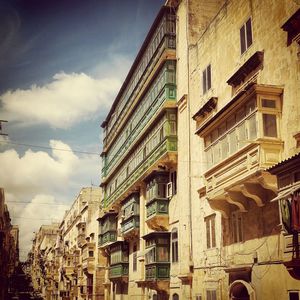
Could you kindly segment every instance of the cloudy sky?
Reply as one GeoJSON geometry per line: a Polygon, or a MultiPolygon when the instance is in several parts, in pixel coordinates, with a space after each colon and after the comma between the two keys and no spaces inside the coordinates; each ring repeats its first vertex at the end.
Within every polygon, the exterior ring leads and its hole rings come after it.
{"type": "Polygon", "coordinates": [[[20,225],[21,258],[25,258],[35,231],[42,225],[61,220],[64,212],[75,199],[82,187],[99,185],[101,165],[99,154],[102,148],[101,140],[102,136],[100,125],[108,111],[150,27],[164,0],[53,0],[49,1],[33,0],[0,0],[0,120],[7,120],[3,130],[9,137],[0,136],[0,187],[5,188],[5,195],[13,223],[20,225]]]}

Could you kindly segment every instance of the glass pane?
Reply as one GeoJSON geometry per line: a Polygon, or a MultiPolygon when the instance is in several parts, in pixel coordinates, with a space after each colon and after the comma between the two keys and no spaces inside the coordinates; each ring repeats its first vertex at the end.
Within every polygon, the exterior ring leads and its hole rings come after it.
{"type": "Polygon", "coordinates": [[[249,115],[250,114],[255,110],[256,106],[256,99],[254,98],[250,100],[246,105],[246,115],[249,115]]]}
{"type": "Polygon", "coordinates": [[[263,114],[263,124],[264,136],[271,137],[277,137],[277,130],[276,119],[276,115],[267,114],[263,114]]]}
{"type": "Polygon", "coordinates": [[[256,139],[257,137],[257,129],[256,118],[256,114],[252,116],[248,119],[249,135],[249,139],[252,140],[256,139]]]}
{"type": "Polygon", "coordinates": [[[206,84],[207,86],[206,79],[206,70],[204,70],[202,76],[203,90],[203,95],[206,91],[206,84]]]}
{"type": "Polygon", "coordinates": [[[252,43],[252,32],[251,17],[246,23],[246,28],[247,44],[247,48],[249,48],[252,43]]]}
{"type": "Polygon", "coordinates": [[[276,102],[275,100],[263,99],[262,100],[262,107],[271,108],[276,108],[276,102]]]}
{"type": "Polygon", "coordinates": [[[169,261],[169,251],[168,247],[157,247],[157,261],[161,262],[165,262],[169,261]]]}
{"type": "Polygon", "coordinates": [[[211,87],[211,66],[210,64],[207,68],[207,89],[208,91],[211,87]]]}
{"type": "Polygon", "coordinates": [[[221,148],[221,158],[224,159],[228,156],[229,149],[226,135],[224,138],[220,140],[221,148]]]}
{"type": "Polygon", "coordinates": [[[237,140],[236,131],[234,130],[228,135],[229,137],[229,150],[230,154],[232,154],[237,151],[237,140]]]}
{"type": "Polygon", "coordinates": [[[243,54],[244,53],[246,49],[245,36],[245,26],[242,26],[242,28],[240,28],[240,38],[241,54],[243,54]]]}
{"type": "Polygon", "coordinates": [[[246,139],[246,128],[245,124],[246,125],[245,121],[243,122],[242,122],[238,128],[238,148],[240,149],[246,145],[247,144],[246,141],[247,137],[246,139]]]}

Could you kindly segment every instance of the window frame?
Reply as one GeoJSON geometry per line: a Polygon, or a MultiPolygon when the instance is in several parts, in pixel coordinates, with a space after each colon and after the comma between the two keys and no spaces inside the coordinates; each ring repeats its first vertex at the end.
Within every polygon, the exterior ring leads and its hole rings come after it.
{"type": "Polygon", "coordinates": [[[216,214],[212,214],[210,215],[205,217],[204,220],[206,228],[206,245],[207,249],[211,249],[216,248],[216,229],[215,231],[216,223],[216,214]]]}
{"type": "Polygon", "coordinates": [[[288,295],[289,299],[288,297],[289,300],[294,300],[291,298],[291,294],[294,293],[298,295],[298,300],[300,299],[300,291],[298,290],[290,290],[288,291],[288,295]]]}
{"type": "Polygon", "coordinates": [[[177,263],[179,260],[178,243],[178,231],[177,227],[174,227],[171,232],[171,247],[172,263],[177,263]],[[176,234],[176,237],[174,237],[172,236],[176,234]]]}
{"type": "Polygon", "coordinates": [[[239,33],[240,31],[240,54],[243,55],[250,47],[253,43],[253,30],[252,21],[252,17],[250,16],[242,25],[240,28],[239,33]],[[248,29],[250,29],[250,35],[248,35],[248,29]],[[247,24],[250,24],[250,28],[247,27],[247,24]],[[247,22],[251,21],[250,22],[250,23],[247,22]]]}
{"type": "Polygon", "coordinates": [[[217,300],[217,290],[215,289],[206,289],[206,300],[217,300]]]}
{"type": "Polygon", "coordinates": [[[231,223],[231,229],[232,239],[233,243],[240,243],[244,241],[243,224],[243,220],[242,213],[239,211],[235,211],[231,212],[231,220],[230,225],[231,223]]]}
{"type": "Polygon", "coordinates": [[[211,68],[211,64],[208,64],[204,70],[202,72],[202,91],[203,95],[207,93],[211,88],[212,84],[212,75],[211,77],[212,72],[211,68]]]}

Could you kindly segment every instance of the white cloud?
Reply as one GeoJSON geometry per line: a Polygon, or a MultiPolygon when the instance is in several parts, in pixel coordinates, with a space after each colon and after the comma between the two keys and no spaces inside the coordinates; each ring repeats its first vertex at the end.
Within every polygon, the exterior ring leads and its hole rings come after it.
{"type": "Polygon", "coordinates": [[[60,73],[53,76],[53,81],[43,86],[32,85],[30,89],[24,90],[18,89],[14,91],[8,91],[0,96],[3,108],[2,113],[5,119],[19,123],[25,126],[39,124],[47,124],[54,128],[68,128],[84,120],[90,119],[98,115],[101,109],[107,110],[110,106],[120,86],[120,80],[113,78],[95,79],[83,73],[79,74],[74,73],[70,74],[60,73]]]}
{"type": "Polygon", "coordinates": [[[52,140],[49,145],[52,149],[51,154],[43,151],[37,151],[27,150],[22,157],[15,150],[11,149],[0,153],[0,163],[1,167],[0,178],[0,187],[4,187],[5,196],[11,215],[14,224],[20,225],[20,247],[24,256],[24,251],[28,251],[32,244],[31,240],[33,236],[33,232],[38,230],[42,224],[49,224],[53,221],[61,221],[65,210],[69,208],[71,204],[75,199],[82,187],[91,185],[91,178],[97,178],[101,168],[98,156],[86,155],[82,155],[78,156],[73,153],[69,146],[62,142],[52,140]],[[66,205],[50,205],[50,204],[62,203],[66,205]],[[70,151],[61,151],[56,149],[65,149],[70,151]]]}

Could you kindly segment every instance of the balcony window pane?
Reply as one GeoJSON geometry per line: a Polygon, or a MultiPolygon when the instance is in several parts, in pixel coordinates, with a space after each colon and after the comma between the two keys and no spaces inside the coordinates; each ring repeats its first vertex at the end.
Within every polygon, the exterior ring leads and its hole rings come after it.
{"type": "Polygon", "coordinates": [[[249,139],[252,140],[256,139],[257,137],[257,128],[256,119],[256,115],[251,116],[248,120],[248,125],[249,139]]]}
{"type": "Polygon", "coordinates": [[[262,107],[271,108],[276,108],[276,101],[274,100],[266,99],[262,99],[262,107]]]}
{"type": "Polygon", "coordinates": [[[237,140],[236,131],[234,130],[230,132],[228,136],[229,136],[229,150],[230,154],[232,154],[237,151],[237,140]]]}
{"type": "Polygon", "coordinates": [[[238,148],[240,149],[246,145],[247,144],[246,141],[247,140],[246,133],[246,125],[245,121],[243,122],[239,125],[239,126],[237,130],[238,130],[238,148]]]}
{"type": "Polygon", "coordinates": [[[276,115],[268,114],[263,114],[263,128],[264,136],[271,137],[277,137],[277,128],[276,119],[276,115]]]}
{"type": "Polygon", "coordinates": [[[155,252],[156,250],[154,246],[146,255],[146,262],[147,264],[156,262],[156,257],[155,252]]]}
{"type": "Polygon", "coordinates": [[[229,149],[228,144],[227,137],[224,137],[224,138],[220,140],[221,148],[221,158],[224,159],[228,156],[228,153],[229,149]]]}
{"type": "Polygon", "coordinates": [[[220,161],[220,157],[219,144],[217,144],[213,146],[213,161],[214,163],[218,163],[220,161]]]}
{"type": "Polygon", "coordinates": [[[164,247],[160,246],[158,247],[157,248],[157,261],[162,262],[168,262],[169,260],[169,251],[168,247],[164,247]]]}

